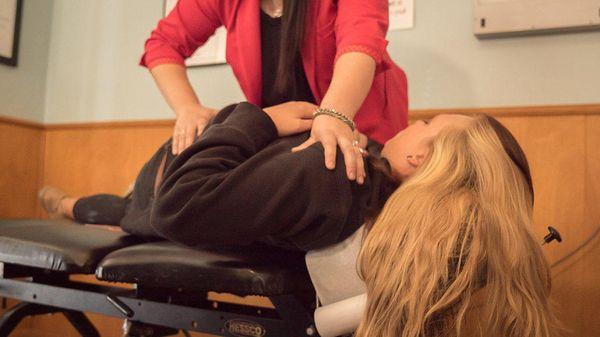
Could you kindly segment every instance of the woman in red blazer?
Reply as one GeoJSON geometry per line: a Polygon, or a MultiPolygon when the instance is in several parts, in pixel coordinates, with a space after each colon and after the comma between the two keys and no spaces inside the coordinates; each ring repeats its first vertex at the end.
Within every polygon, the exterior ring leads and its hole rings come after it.
{"type": "Polygon", "coordinates": [[[363,183],[364,173],[360,149],[355,141],[358,132],[353,132],[353,122],[357,130],[379,143],[384,143],[407,125],[407,83],[405,74],[391,59],[387,52],[388,0],[179,0],[173,11],[161,21],[146,42],[141,64],[149,68],[160,90],[177,117],[173,138],[173,153],[179,153],[193,142],[194,137],[200,134],[216,111],[202,105],[193,91],[186,74],[184,60],[195,52],[221,25],[227,29],[227,42],[226,57],[248,101],[262,107],[293,100],[312,101],[325,110],[314,121],[310,140],[293,150],[301,150],[317,142],[323,143],[326,168],[335,169],[335,150],[339,146],[344,155],[348,178],[363,183]]]}

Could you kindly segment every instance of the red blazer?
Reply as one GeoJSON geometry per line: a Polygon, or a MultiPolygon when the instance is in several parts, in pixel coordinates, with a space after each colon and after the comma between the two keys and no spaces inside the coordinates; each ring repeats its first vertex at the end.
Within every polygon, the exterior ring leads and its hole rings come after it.
{"type": "MultiPolygon", "coordinates": [[[[388,25],[388,0],[306,0],[310,3],[307,15],[306,36],[301,49],[302,61],[311,90],[318,104],[323,100],[332,79],[335,59],[347,52],[358,51],[370,55],[376,62],[377,66],[374,81],[370,91],[354,120],[359,130],[380,143],[384,143],[407,125],[408,100],[407,95],[407,80],[405,74],[391,59],[386,50],[387,43],[386,36],[388,25]]],[[[145,44],[145,51],[140,64],[149,68],[166,63],[184,64],[184,59],[192,55],[199,46],[203,45],[219,26],[224,26],[227,30],[226,57],[248,101],[262,107],[261,49],[260,44],[260,0],[179,0],[174,10],[166,18],[162,19],[145,44]]]]}

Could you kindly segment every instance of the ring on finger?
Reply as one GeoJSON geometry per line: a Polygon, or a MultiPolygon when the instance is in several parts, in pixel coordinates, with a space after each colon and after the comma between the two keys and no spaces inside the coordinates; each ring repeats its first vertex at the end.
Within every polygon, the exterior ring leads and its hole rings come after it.
{"type": "Polygon", "coordinates": [[[354,147],[358,147],[359,143],[357,140],[355,140],[352,142],[352,146],[354,147]]]}

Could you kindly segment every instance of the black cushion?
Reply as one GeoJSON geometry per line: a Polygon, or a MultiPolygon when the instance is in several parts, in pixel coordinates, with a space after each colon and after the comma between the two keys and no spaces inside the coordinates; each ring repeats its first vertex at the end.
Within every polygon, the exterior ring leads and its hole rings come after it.
{"type": "Polygon", "coordinates": [[[312,285],[306,269],[303,252],[289,251],[262,245],[256,245],[240,247],[207,247],[200,249],[192,249],[168,242],[156,242],[138,245],[118,250],[106,256],[99,265],[96,274],[98,279],[117,282],[136,283],[141,286],[179,288],[194,291],[211,291],[231,293],[239,295],[253,295],[272,296],[297,292],[312,289],[312,285]]]}
{"type": "Polygon", "coordinates": [[[140,242],[140,240],[125,233],[107,230],[100,227],[85,226],[64,220],[0,220],[0,262],[72,273],[93,274],[98,263],[103,257],[112,251],[140,242]]]}

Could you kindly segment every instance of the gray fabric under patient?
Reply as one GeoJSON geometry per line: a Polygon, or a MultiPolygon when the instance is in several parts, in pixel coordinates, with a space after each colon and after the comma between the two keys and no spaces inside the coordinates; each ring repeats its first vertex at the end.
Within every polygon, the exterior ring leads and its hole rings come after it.
{"type": "Polygon", "coordinates": [[[356,232],[340,243],[317,250],[309,251],[306,255],[306,261],[309,273],[321,305],[327,305],[366,293],[365,283],[359,278],[357,270],[357,257],[363,240],[364,226],[361,226],[356,232]]]}

